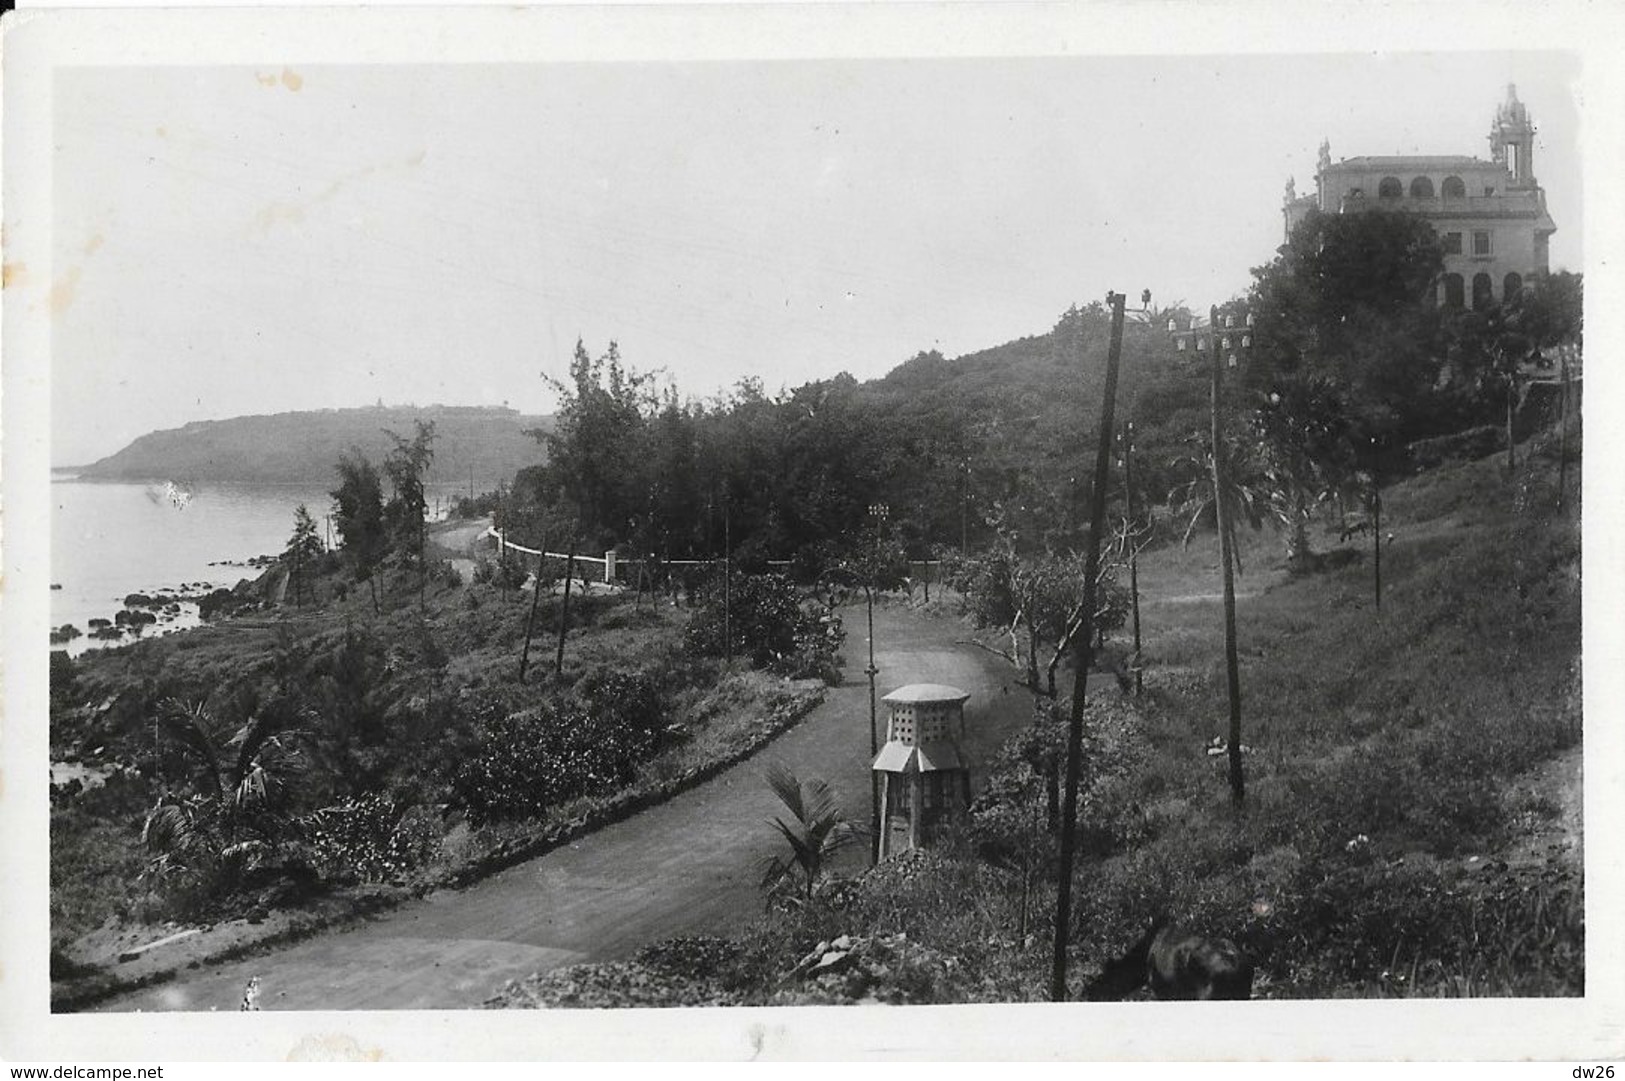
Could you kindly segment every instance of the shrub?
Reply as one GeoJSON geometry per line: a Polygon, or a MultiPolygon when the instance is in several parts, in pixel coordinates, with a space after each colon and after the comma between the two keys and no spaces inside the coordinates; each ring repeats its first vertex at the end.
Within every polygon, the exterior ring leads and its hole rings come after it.
{"type": "Polygon", "coordinates": [[[311,814],[302,825],[313,863],[324,878],[376,882],[395,879],[430,859],[438,849],[439,835],[432,817],[401,806],[388,796],[375,793],[344,801],[311,814]]]}
{"type": "Polygon", "coordinates": [[[726,613],[722,590],[711,589],[703,606],[692,616],[685,631],[685,648],[693,655],[722,656],[731,637],[733,655],[748,657],[755,668],[771,667],[790,676],[824,675],[838,666],[836,658],[845,633],[838,616],[820,607],[803,604],[798,587],[786,576],[772,574],[732,576],[726,613]]]}
{"type": "Polygon", "coordinates": [[[468,810],[476,825],[495,820],[536,817],[555,804],[624,787],[635,778],[638,765],[658,751],[665,737],[665,704],[644,676],[612,674],[600,669],[583,679],[578,695],[563,695],[521,712],[508,712],[490,702],[478,708],[481,739],[477,753],[454,772],[451,784],[456,801],[468,810]]]}
{"type": "Polygon", "coordinates": [[[520,555],[510,552],[504,557],[482,557],[476,560],[472,578],[474,584],[488,584],[503,590],[516,590],[529,578],[529,571],[520,555]]]}

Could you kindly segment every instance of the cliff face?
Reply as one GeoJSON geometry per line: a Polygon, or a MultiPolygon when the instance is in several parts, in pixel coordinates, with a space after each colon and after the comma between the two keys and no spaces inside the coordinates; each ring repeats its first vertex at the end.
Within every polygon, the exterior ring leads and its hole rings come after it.
{"type": "Polygon", "coordinates": [[[545,460],[545,449],[526,430],[552,427],[552,417],[526,415],[504,408],[432,407],[384,407],[297,412],[198,422],[180,428],[149,433],[113,455],[100,460],[80,472],[86,479],[155,481],[325,484],[332,480],[339,455],[356,446],[376,465],[393,446],[385,430],[411,438],[416,420],[434,421],[436,435],[431,480],[462,483],[472,474],[477,488],[488,490],[517,471],[545,460]]]}

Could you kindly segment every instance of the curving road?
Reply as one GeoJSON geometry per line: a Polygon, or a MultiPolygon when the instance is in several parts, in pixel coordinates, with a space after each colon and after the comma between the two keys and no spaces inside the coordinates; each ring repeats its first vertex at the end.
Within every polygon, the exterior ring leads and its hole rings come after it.
{"type": "MultiPolygon", "coordinates": [[[[169,983],[109,999],[97,1010],[236,1010],[248,979],[259,974],[263,1010],[475,1008],[509,979],[581,961],[621,959],[648,942],[680,934],[725,933],[761,912],[760,864],[782,844],[769,824],[780,808],[762,778],[767,762],[780,759],[802,778],[823,777],[837,789],[851,818],[866,822],[869,815],[869,716],[864,612],[846,609],[848,679],[797,726],[744,763],[659,806],[464,889],[440,891],[346,929],[328,932],[266,955],[185,972],[169,983]]],[[[911,682],[949,683],[972,693],[966,712],[970,760],[984,763],[1002,740],[1029,718],[1028,695],[1004,688],[1012,669],[985,652],[955,643],[959,624],[886,607],[874,613],[879,694],[911,682]]],[[[880,704],[880,726],[884,737],[885,705],[880,704]]]]}

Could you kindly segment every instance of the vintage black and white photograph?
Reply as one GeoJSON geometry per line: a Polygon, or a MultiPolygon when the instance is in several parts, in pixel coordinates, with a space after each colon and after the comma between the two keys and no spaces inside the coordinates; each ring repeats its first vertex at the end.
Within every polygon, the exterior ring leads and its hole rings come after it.
{"type": "MultiPolygon", "coordinates": [[[[1571,42],[1369,48],[1128,50],[1060,49],[717,52],[671,40],[646,19],[636,48],[442,61],[265,49],[53,64],[44,130],[18,137],[48,179],[5,207],[7,323],[34,337],[6,343],[7,496],[47,515],[6,524],[8,587],[36,586],[37,710],[6,715],[49,758],[28,840],[49,909],[31,941],[51,1015],[324,1011],[569,1011],[785,1007],[870,1018],[901,1006],[1060,1003],[1133,1025],[1178,999],[1241,1018],[1271,1000],[1585,1000],[1603,974],[1588,965],[1581,565],[1584,506],[1585,288],[1598,234],[1587,229],[1588,59],[1571,42]]],[[[513,25],[552,43],[550,22],[513,25]]]]}

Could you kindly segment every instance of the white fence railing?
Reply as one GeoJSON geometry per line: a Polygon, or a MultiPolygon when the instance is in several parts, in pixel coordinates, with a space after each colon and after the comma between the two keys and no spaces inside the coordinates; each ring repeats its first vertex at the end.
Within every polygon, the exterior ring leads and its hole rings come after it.
{"type": "MultiPolygon", "coordinates": [[[[602,582],[615,585],[619,567],[641,565],[645,560],[619,557],[614,549],[609,549],[600,558],[577,553],[574,557],[576,562],[597,564],[602,567],[602,582]]],[[[528,547],[507,540],[503,532],[492,525],[480,536],[496,541],[500,555],[510,551],[538,557],[566,561],[571,558],[569,553],[554,552],[528,547]]],[[[669,567],[692,566],[715,566],[726,562],[722,557],[708,559],[670,559],[660,561],[660,565],[669,567]]],[[[939,560],[911,561],[910,567],[935,568],[941,564],[939,560]]],[[[767,566],[786,567],[792,565],[792,560],[767,560],[767,566]]]]}

